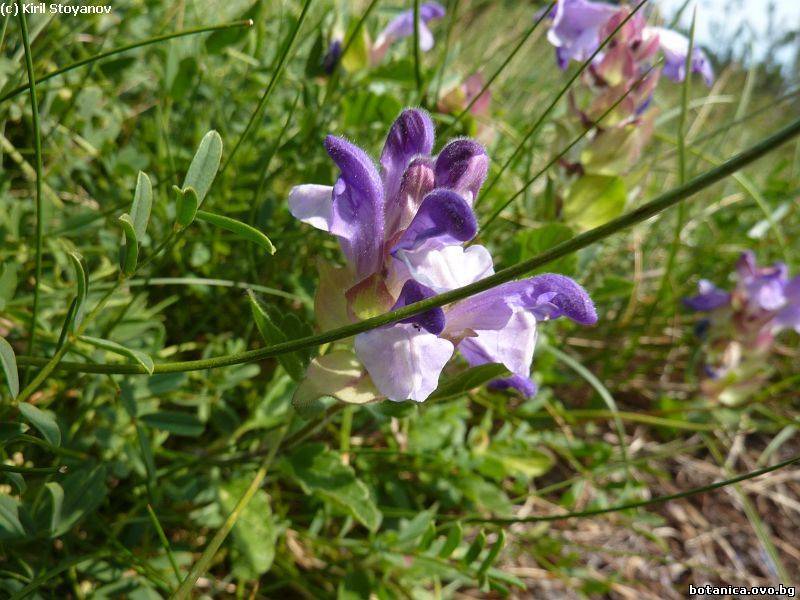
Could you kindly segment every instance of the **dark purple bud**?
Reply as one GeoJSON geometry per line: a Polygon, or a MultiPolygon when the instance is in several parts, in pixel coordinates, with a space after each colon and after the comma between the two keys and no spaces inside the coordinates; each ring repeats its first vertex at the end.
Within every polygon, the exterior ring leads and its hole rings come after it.
{"type": "MultiPolygon", "coordinates": [[[[437,307],[403,320],[400,322],[413,324],[423,328],[434,335],[438,335],[444,330],[445,324],[445,315],[442,307],[437,307]]],[[[436,295],[434,291],[412,279],[405,282],[395,305],[391,308],[394,310],[418,302],[436,295]]]]}

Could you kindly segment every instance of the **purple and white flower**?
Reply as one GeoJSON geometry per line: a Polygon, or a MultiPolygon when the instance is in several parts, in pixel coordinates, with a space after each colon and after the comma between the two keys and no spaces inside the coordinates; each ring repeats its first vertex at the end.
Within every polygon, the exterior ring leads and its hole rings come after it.
{"type": "MultiPolygon", "coordinates": [[[[403,111],[391,128],[380,158],[380,172],[363,150],[340,137],[328,136],[324,145],[341,172],[334,186],[310,184],[293,187],[289,199],[291,213],[298,219],[337,236],[348,265],[341,288],[351,321],[395,309],[485,278],[494,272],[490,252],[481,245],[463,246],[477,235],[477,223],[471,207],[488,170],[488,158],[481,144],[467,138],[450,141],[437,156],[431,156],[434,140],[433,124],[425,111],[411,109],[403,111]]],[[[598,319],[593,305],[583,288],[565,276],[549,274],[511,282],[442,308],[435,308],[397,323],[356,335],[354,350],[381,396],[393,400],[425,400],[436,388],[443,369],[457,349],[471,366],[495,362],[506,366],[513,376],[497,383],[530,394],[536,390],[529,376],[539,322],[563,315],[581,324],[592,324],[598,319]]]]}
{"type": "MultiPolygon", "coordinates": [[[[372,48],[371,54],[373,64],[379,63],[383,58],[391,45],[398,40],[412,36],[414,32],[414,10],[410,9],[402,12],[389,22],[385,29],[378,35],[372,48]]],[[[430,51],[434,44],[433,35],[427,25],[431,21],[441,19],[446,14],[443,6],[436,2],[425,2],[419,6],[419,24],[418,28],[420,49],[424,52],[430,51]]]]}

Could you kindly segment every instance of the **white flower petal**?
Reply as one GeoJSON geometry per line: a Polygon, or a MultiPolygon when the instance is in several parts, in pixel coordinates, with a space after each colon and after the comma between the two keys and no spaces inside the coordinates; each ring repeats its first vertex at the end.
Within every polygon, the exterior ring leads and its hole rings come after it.
{"type": "Polygon", "coordinates": [[[332,197],[333,187],[329,186],[313,184],[304,184],[293,187],[289,195],[289,210],[294,217],[323,231],[330,231],[332,214],[332,197]]]}
{"type": "Polygon", "coordinates": [[[474,245],[465,249],[460,246],[453,245],[435,249],[429,249],[425,247],[412,251],[400,251],[396,254],[407,266],[412,277],[420,283],[432,289],[438,293],[455,289],[474,282],[493,274],[493,267],[492,258],[489,252],[484,246],[474,245]]]}
{"type": "Polygon", "coordinates": [[[452,343],[409,324],[397,324],[390,327],[375,329],[356,336],[354,345],[356,354],[365,367],[378,390],[390,400],[401,401],[409,399],[419,402],[424,401],[437,387],[441,371],[452,356],[454,347],[452,343]]]}

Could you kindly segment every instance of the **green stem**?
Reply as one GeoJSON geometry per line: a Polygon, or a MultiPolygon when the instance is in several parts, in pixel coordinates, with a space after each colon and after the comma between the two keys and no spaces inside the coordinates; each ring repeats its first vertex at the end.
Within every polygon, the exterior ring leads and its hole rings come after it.
{"type": "MultiPolygon", "coordinates": [[[[215,368],[255,361],[351,337],[357,334],[413,316],[436,307],[443,306],[493,288],[530,272],[542,266],[590,245],[622,230],[644,221],[705,189],[767,154],[800,134],[800,117],[783,128],[716,167],[704,172],[686,183],[671,190],[630,212],[554,246],[546,251],[476,282],[378,316],[319,334],[239,353],[198,360],[161,363],[155,365],[155,373],[177,372],[215,368]]],[[[64,370],[91,373],[110,373],[127,374],[146,373],[142,366],[135,365],[63,363],[59,366],[64,370]]],[[[19,355],[18,364],[45,364],[45,359],[19,355]]]]}
{"type": "Polygon", "coordinates": [[[422,85],[421,62],[419,43],[420,0],[414,0],[413,9],[413,36],[412,40],[413,46],[414,68],[417,95],[418,99],[422,99],[422,85]]]}
{"type": "Polygon", "coordinates": [[[627,23],[639,10],[648,0],[641,0],[607,37],[603,41],[598,47],[571,77],[544,111],[527,131],[508,159],[504,162],[499,171],[481,194],[487,196],[490,190],[493,189],[505,171],[511,164],[533,134],[537,132],[539,128],[561,99],[571,87],[572,85],[610,41],[627,23]]]}
{"type": "MultiPolygon", "coordinates": [[[[28,352],[32,354],[36,339],[36,328],[39,305],[42,265],[43,221],[42,182],[43,166],[41,136],[37,95],[30,41],[26,19],[23,13],[21,0],[17,0],[18,16],[24,50],[27,75],[29,83],[30,95],[34,143],[36,179],[35,184],[35,210],[36,214],[35,233],[35,274],[34,291],[28,346],[28,352]]],[[[26,369],[23,376],[23,385],[27,380],[29,369],[26,369]]]]}
{"type": "Polygon", "coordinates": [[[579,362],[567,354],[555,348],[548,345],[543,345],[543,349],[551,354],[572,369],[593,387],[603,400],[612,414],[612,418],[615,424],[620,445],[620,450],[625,469],[626,475],[628,480],[632,479],[632,473],[629,456],[626,444],[625,430],[616,402],[610,392],[596,376],[579,362]]]}
{"type": "Polygon", "coordinates": [[[692,496],[725,487],[775,471],[800,461],[800,454],[782,462],[708,485],[694,488],[676,493],[657,497],[646,500],[632,502],[610,507],[576,512],[570,512],[558,515],[546,515],[515,518],[494,518],[468,517],[462,522],[475,523],[510,524],[528,522],[545,522],[587,517],[617,512],[630,509],[646,507],[692,496]]]}
{"type": "MultiPolygon", "coordinates": [[[[692,72],[691,68],[694,43],[696,16],[696,8],[692,20],[689,42],[689,47],[684,66],[685,78],[682,86],[681,107],[679,118],[677,140],[679,184],[684,184],[687,178],[686,161],[686,145],[685,132],[692,72]]],[[[685,220],[685,205],[681,205],[676,216],[675,228],[664,272],[660,281],[656,299],[651,306],[650,317],[652,317],[653,310],[663,298],[668,286],[680,244],[680,238],[685,220]]]]}
{"type": "Polygon", "coordinates": [[[250,484],[244,494],[240,497],[232,511],[203,552],[200,558],[194,565],[173,596],[173,600],[183,600],[190,597],[197,580],[202,574],[206,572],[218,550],[265,479],[269,467],[282,443],[284,435],[291,425],[293,419],[292,415],[269,453],[264,459],[250,484]]]}
{"type": "Polygon", "coordinates": [[[150,503],[147,503],[146,507],[152,523],[156,531],[160,541],[167,554],[169,561],[178,584],[181,582],[180,571],[170,546],[169,542],[157,516],[150,503]]]}
{"type": "MultiPolygon", "coordinates": [[[[212,26],[198,27],[150,38],[106,51],[90,57],[72,63],[45,75],[34,81],[36,85],[58,76],[91,63],[141,47],[180,37],[240,27],[252,27],[252,20],[248,19],[212,26]]],[[[0,103],[16,96],[31,87],[29,83],[15,88],[0,97],[0,103]]]]}
{"type": "Polygon", "coordinates": [[[484,84],[478,94],[475,95],[466,106],[445,129],[441,136],[444,137],[449,130],[461,121],[461,120],[505,69],[510,62],[516,55],[525,43],[536,30],[541,22],[546,19],[556,4],[557,0],[553,0],[541,13],[539,17],[523,35],[520,40],[508,56],[504,60],[500,66],[484,84]]]}
{"type": "Polygon", "coordinates": [[[661,59],[653,65],[639,78],[605,111],[592,123],[588,126],[574,139],[535,174],[516,192],[493,213],[483,225],[481,229],[484,234],[486,230],[512,202],[522,195],[527,189],[553,166],[587,135],[593,130],[627,98],[633,90],[637,88],[660,63],[661,59]]]}
{"type": "Polygon", "coordinates": [[[258,104],[250,117],[244,130],[232,149],[226,160],[223,164],[217,176],[218,181],[233,159],[242,143],[248,136],[256,120],[259,116],[276,86],[277,82],[281,75],[284,69],[295,40],[300,29],[306,17],[309,8],[313,0],[307,0],[304,4],[300,15],[293,29],[273,70],[272,76],[258,104]]]}
{"type": "Polygon", "coordinates": [[[47,474],[64,473],[66,472],[66,468],[62,466],[44,467],[20,467],[12,465],[2,464],[0,462],[0,472],[9,472],[23,474],[47,474]]]}

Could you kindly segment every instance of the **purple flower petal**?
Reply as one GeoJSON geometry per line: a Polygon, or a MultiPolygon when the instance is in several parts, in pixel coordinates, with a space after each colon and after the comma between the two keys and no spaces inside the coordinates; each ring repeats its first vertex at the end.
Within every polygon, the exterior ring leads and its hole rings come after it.
{"type": "Polygon", "coordinates": [[[723,290],[717,287],[710,281],[703,279],[698,282],[698,295],[692,297],[684,298],[683,303],[689,308],[696,311],[708,312],[729,304],[731,299],[731,295],[723,290]]]}
{"type": "Polygon", "coordinates": [[[426,196],[413,220],[398,242],[392,249],[392,255],[399,250],[408,250],[416,248],[426,242],[430,242],[437,246],[462,243],[470,240],[476,235],[478,226],[474,213],[463,197],[454,191],[443,189],[436,189],[426,196]]]}
{"type": "Polygon", "coordinates": [[[526,279],[503,284],[485,293],[492,293],[505,296],[512,305],[521,307],[533,312],[539,320],[557,318],[563,315],[580,324],[591,325],[597,322],[598,317],[593,303],[587,292],[576,282],[568,277],[556,274],[543,274],[526,279]]]}
{"type": "Polygon", "coordinates": [[[434,177],[432,161],[431,157],[419,157],[412,159],[402,175],[399,190],[394,199],[387,195],[386,217],[386,242],[391,242],[397,235],[408,227],[416,214],[425,196],[434,189],[434,177]]]}
{"type": "MultiPolygon", "coordinates": [[[[425,329],[430,333],[438,335],[442,332],[445,326],[445,315],[442,307],[437,307],[405,319],[399,322],[414,324],[425,329]]],[[[408,280],[404,285],[398,298],[392,309],[393,310],[412,304],[431,297],[435,296],[436,292],[414,280],[408,280]]]]}
{"type": "Polygon", "coordinates": [[[478,193],[487,175],[489,160],[485,150],[478,142],[470,139],[457,139],[447,144],[438,155],[434,168],[435,174],[435,187],[440,188],[446,188],[454,190],[465,197],[471,205],[478,193]]]}
{"type": "Polygon", "coordinates": [[[800,274],[788,282],[785,287],[786,305],[777,313],[775,321],[778,328],[791,328],[800,333],[800,274]]]}
{"type": "MultiPolygon", "coordinates": [[[[664,55],[664,74],[673,81],[682,82],[686,75],[686,61],[689,50],[690,42],[689,38],[675,31],[660,27],[647,27],[645,31],[646,37],[658,36],[660,47],[664,55]]],[[[701,74],[707,86],[713,85],[714,77],[713,68],[707,56],[700,48],[694,47],[692,53],[691,72],[701,74]]]]}
{"type": "Polygon", "coordinates": [[[293,187],[289,195],[289,208],[292,215],[299,220],[324,231],[330,231],[332,219],[332,199],[333,187],[329,186],[313,184],[306,184],[293,187]]]}
{"type": "Polygon", "coordinates": [[[411,160],[418,155],[429,155],[432,149],[434,141],[434,127],[429,115],[424,111],[416,109],[409,109],[403,111],[391,126],[380,159],[386,202],[386,222],[391,223],[394,219],[394,214],[400,206],[397,197],[403,176],[411,160]]]}
{"type": "Polygon", "coordinates": [[[340,238],[340,244],[345,255],[355,267],[357,278],[362,279],[380,269],[383,257],[384,223],[384,199],[381,179],[373,163],[363,150],[344,139],[328,135],[325,141],[326,150],[341,171],[341,175],[334,186],[330,232],[340,238]]]}
{"type": "Polygon", "coordinates": [[[322,68],[325,73],[329,75],[333,73],[341,57],[343,48],[342,41],[339,39],[333,39],[331,42],[322,60],[322,68]]]}
{"type": "Polygon", "coordinates": [[[559,0],[555,10],[553,24],[548,33],[548,41],[558,49],[557,60],[560,67],[565,68],[569,61],[573,60],[582,62],[588,59],[601,43],[601,31],[610,18],[620,10],[617,6],[601,2],[592,2],[588,0],[559,0]]]}
{"type": "Polygon", "coordinates": [[[419,402],[424,401],[438,386],[438,381],[442,370],[453,354],[454,348],[452,343],[409,324],[397,324],[389,327],[380,328],[357,335],[354,344],[356,354],[368,372],[379,391],[392,401],[403,401],[409,399],[419,402]]]}
{"type": "Polygon", "coordinates": [[[782,307],[786,301],[786,288],[789,281],[787,266],[783,263],[779,262],[770,267],[758,267],[754,253],[750,250],[742,253],[737,263],[736,268],[739,279],[737,293],[742,294],[753,308],[769,311],[774,311],[782,307]]]}
{"type": "MultiPolygon", "coordinates": [[[[396,16],[376,38],[374,56],[379,61],[392,43],[400,39],[412,36],[414,31],[414,10],[410,9],[402,12],[396,16]]],[[[430,21],[442,18],[446,14],[443,6],[435,2],[426,2],[420,6],[419,12],[420,20],[419,32],[420,36],[420,48],[424,51],[430,50],[433,45],[433,37],[426,25],[430,21]]]]}
{"type": "Polygon", "coordinates": [[[774,267],[767,269],[763,269],[761,273],[744,284],[745,289],[751,302],[761,309],[768,311],[773,311],[782,307],[786,302],[785,288],[788,281],[788,271],[786,265],[782,263],[778,263],[774,267]]]}
{"type": "Polygon", "coordinates": [[[517,389],[524,397],[529,398],[533,397],[537,394],[538,386],[531,378],[518,375],[512,375],[512,376],[491,381],[488,385],[489,388],[498,390],[517,389]]]}

